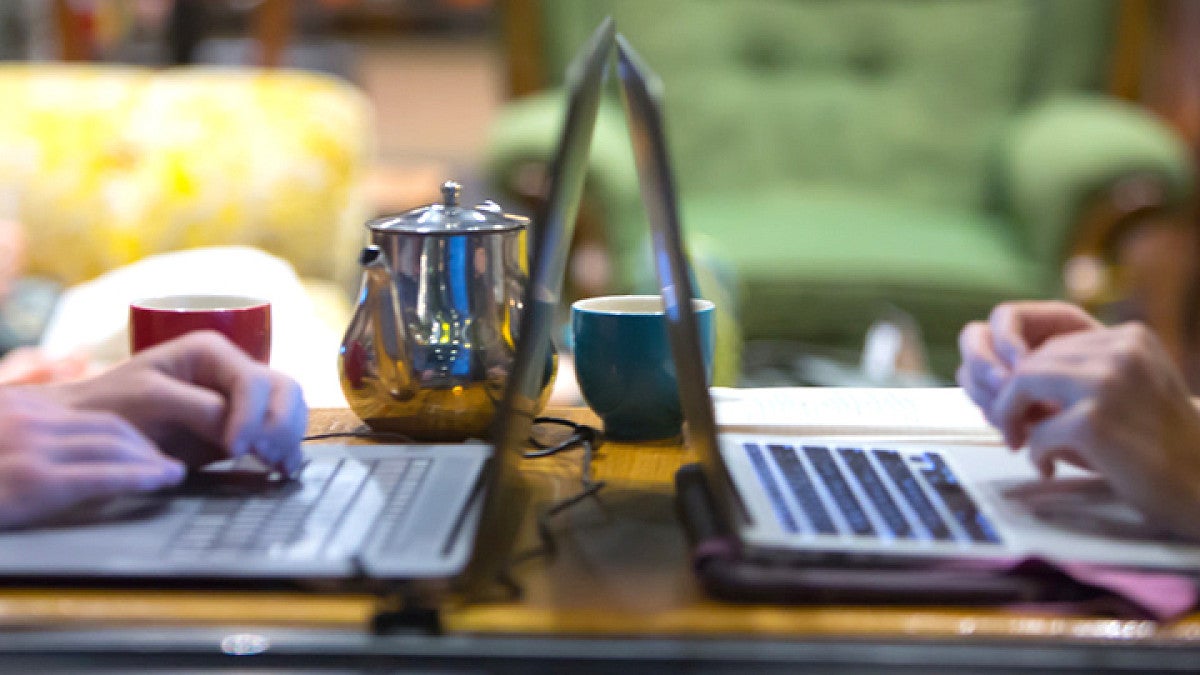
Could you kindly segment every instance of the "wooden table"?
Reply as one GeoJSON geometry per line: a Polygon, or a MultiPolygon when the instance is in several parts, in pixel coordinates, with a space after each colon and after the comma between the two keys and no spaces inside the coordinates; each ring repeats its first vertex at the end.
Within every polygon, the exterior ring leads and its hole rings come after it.
{"type": "MultiPolygon", "coordinates": [[[[583,659],[615,665],[605,659],[624,659],[625,666],[654,664],[657,670],[703,670],[702,664],[753,664],[756,669],[794,671],[799,665],[864,664],[874,667],[916,662],[946,668],[1032,666],[1093,671],[1151,665],[1157,668],[1200,668],[1200,613],[1166,626],[1152,621],[1026,614],[999,609],[819,606],[791,607],[722,604],[705,598],[690,573],[682,531],[674,516],[671,485],[675,468],[695,458],[676,444],[604,444],[593,462],[595,477],[608,483],[599,496],[552,518],[557,556],[531,558],[512,570],[526,593],[519,601],[447,604],[440,614],[445,635],[374,636],[369,629],[379,604],[365,594],[231,591],[221,592],[25,588],[0,589],[0,625],[11,629],[0,634],[0,667],[6,654],[53,658],[52,639],[69,637],[112,660],[159,649],[167,656],[219,655],[230,640],[267,639],[280,667],[340,656],[341,663],[374,664],[402,656],[411,662],[446,665],[446,659],[503,666],[511,661],[527,671],[539,664],[548,673],[583,659]]],[[[528,462],[525,471],[534,490],[533,509],[578,490],[578,451],[528,462]]],[[[345,410],[316,410],[309,419],[311,432],[351,430],[360,424],[345,410]]],[[[531,526],[520,535],[517,551],[529,550],[539,542],[531,526]]],[[[599,423],[587,410],[553,411],[584,423],[599,423]]]]}

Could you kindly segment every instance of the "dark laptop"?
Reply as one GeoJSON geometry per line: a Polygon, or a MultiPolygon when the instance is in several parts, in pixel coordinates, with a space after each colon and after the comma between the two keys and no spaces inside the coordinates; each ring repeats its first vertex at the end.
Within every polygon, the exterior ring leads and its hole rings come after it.
{"type": "Polygon", "coordinates": [[[303,581],[400,580],[455,577],[470,566],[471,575],[487,579],[504,561],[502,540],[521,511],[505,501],[521,493],[517,464],[529,435],[537,399],[546,382],[554,321],[600,95],[612,49],[613,22],[606,19],[572,63],[566,77],[569,100],[549,184],[549,197],[530,234],[533,257],[518,332],[516,354],[490,444],[481,442],[452,445],[311,445],[304,448],[309,460],[298,480],[270,480],[258,473],[207,471],[181,489],[151,495],[120,498],[82,509],[48,526],[0,533],[0,577],[9,579],[170,580],[236,581],[247,580],[303,581]]]}
{"type": "Polygon", "coordinates": [[[719,433],[702,367],[700,340],[690,298],[695,297],[684,247],[661,113],[661,84],[621,35],[617,37],[618,67],[645,206],[651,228],[656,263],[690,445],[698,455],[716,519],[737,544],[741,556],[765,562],[798,561],[835,567],[858,565],[909,566],[947,560],[995,561],[1034,558],[1056,562],[1080,562],[1193,570],[1200,569],[1200,546],[1164,538],[1138,512],[1117,500],[1101,479],[1081,470],[1061,466],[1058,480],[1043,481],[1027,458],[1000,446],[937,444],[884,437],[814,437],[791,434],[719,433]]]}

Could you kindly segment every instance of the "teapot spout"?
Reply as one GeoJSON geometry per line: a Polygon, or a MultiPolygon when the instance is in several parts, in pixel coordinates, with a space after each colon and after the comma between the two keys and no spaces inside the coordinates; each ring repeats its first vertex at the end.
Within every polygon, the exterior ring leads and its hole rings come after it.
{"type": "Polygon", "coordinates": [[[354,314],[343,338],[339,354],[339,371],[343,390],[353,408],[358,403],[365,407],[386,406],[387,400],[409,400],[417,393],[418,387],[408,367],[411,361],[408,357],[400,306],[391,270],[385,254],[378,246],[368,245],[360,252],[359,261],[362,271],[362,279],[354,314]]]}

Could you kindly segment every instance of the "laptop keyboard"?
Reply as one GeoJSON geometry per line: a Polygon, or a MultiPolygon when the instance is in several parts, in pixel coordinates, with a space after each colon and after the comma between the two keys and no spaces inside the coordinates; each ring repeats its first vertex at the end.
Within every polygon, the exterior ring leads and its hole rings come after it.
{"type": "Polygon", "coordinates": [[[167,556],[174,557],[214,554],[242,554],[268,551],[285,556],[318,555],[333,538],[347,511],[369,482],[384,499],[377,515],[390,525],[389,537],[393,536],[409,510],[431,464],[431,459],[389,458],[364,461],[358,460],[315,461],[307,465],[297,481],[276,490],[293,490],[282,495],[278,492],[244,497],[209,497],[168,545],[167,556]]]}
{"type": "Polygon", "coordinates": [[[787,444],[742,444],[766,492],[781,526],[786,532],[877,537],[887,539],[990,544],[1002,543],[994,526],[964,488],[941,454],[932,451],[906,456],[892,449],[806,445],[798,448],[787,444]]]}

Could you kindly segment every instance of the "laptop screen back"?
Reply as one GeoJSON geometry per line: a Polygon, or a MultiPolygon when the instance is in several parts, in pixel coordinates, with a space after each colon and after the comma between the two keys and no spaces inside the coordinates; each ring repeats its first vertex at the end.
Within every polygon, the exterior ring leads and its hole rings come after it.
{"type": "Polygon", "coordinates": [[[697,320],[690,299],[698,296],[692,282],[691,270],[683,243],[674,181],[669,161],[661,111],[662,82],[644,63],[622,35],[616,37],[621,90],[640,182],[641,192],[651,230],[655,266],[665,306],[669,338],[678,379],[681,405],[688,428],[688,441],[699,457],[707,480],[724,514],[729,514],[727,480],[717,442],[715,417],[703,366],[703,354],[697,320]]]}
{"type": "Polygon", "coordinates": [[[505,396],[498,412],[495,433],[496,452],[489,489],[468,577],[485,584],[504,563],[505,556],[495,555],[513,529],[512,516],[520,511],[511,501],[519,490],[519,463],[540,402],[554,368],[552,342],[556,329],[565,269],[583,187],[588,154],[615,30],[612,18],[604,20],[570,65],[566,74],[567,111],[552,165],[544,206],[533,218],[530,246],[532,257],[518,332],[519,338],[505,396]]]}

